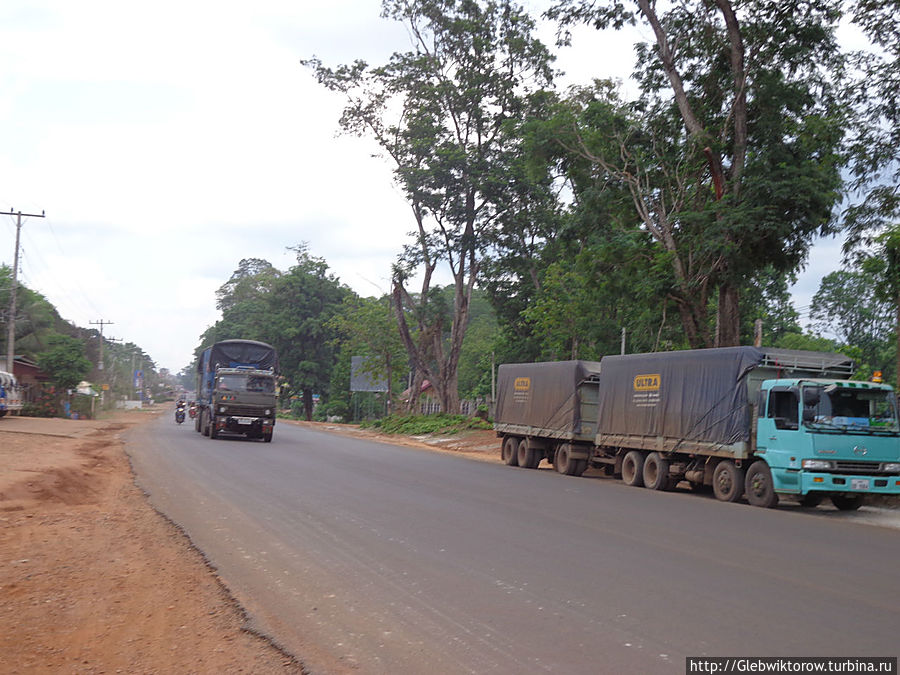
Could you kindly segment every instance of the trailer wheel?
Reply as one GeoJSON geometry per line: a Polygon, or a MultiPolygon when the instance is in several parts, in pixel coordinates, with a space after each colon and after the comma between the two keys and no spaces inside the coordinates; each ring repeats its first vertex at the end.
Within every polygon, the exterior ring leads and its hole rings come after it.
{"type": "Polygon", "coordinates": [[[764,460],[756,460],[747,471],[745,481],[745,491],[748,502],[752,505],[767,508],[772,508],[778,505],[779,498],[774,489],[771,471],[764,460]]]}
{"type": "Polygon", "coordinates": [[[523,438],[519,443],[517,449],[517,461],[519,467],[524,468],[532,469],[536,468],[540,460],[537,456],[534,448],[530,447],[528,440],[523,438]]]}
{"type": "Polygon", "coordinates": [[[669,475],[669,461],[656,452],[652,452],[645,458],[643,469],[643,481],[646,488],[659,491],[668,490],[670,486],[669,475]]]}
{"type": "Polygon", "coordinates": [[[580,476],[586,468],[587,460],[576,460],[571,457],[571,446],[566,443],[562,443],[557,447],[554,457],[554,466],[558,473],[565,475],[580,476]]]}
{"type": "Polygon", "coordinates": [[[831,501],[835,507],[842,511],[853,511],[859,509],[863,503],[864,499],[864,496],[860,494],[853,494],[851,495],[831,495],[831,501]]]}
{"type": "Polygon", "coordinates": [[[824,494],[817,492],[810,492],[800,498],[799,503],[801,506],[809,508],[815,508],[824,500],[824,494]]]}
{"type": "Polygon", "coordinates": [[[518,464],[517,454],[518,444],[518,439],[513,436],[505,436],[501,448],[501,456],[505,464],[509,466],[517,466],[518,464]]]}
{"type": "Polygon", "coordinates": [[[743,471],[736,466],[731,460],[722,460],[716,467],[713,474],[713,491],[717,499],[727,502],[735,502],[739,500],[743,494],[744,488],[744,478],[743,471]]]}
{"type": "Polygon", "coordinates": [[[625,456],[622,463],[622,480],[627,485],[635,487],[642,487],[644,483],[643,473],[644,463],[644,456],[640,451],[634,450],[630,450],[625,456]]]}

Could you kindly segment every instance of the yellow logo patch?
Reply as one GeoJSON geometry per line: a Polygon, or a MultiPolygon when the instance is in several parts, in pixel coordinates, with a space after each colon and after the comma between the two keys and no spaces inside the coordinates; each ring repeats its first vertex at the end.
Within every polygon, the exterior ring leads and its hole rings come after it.
{"type": "Polygon", "coordinates": [[[530,377],[517,377],[514,382],[514,391],[528,391],[530,388],[530,377]]]}
{"type": "Polygon", "coordinates": [[[660,374],[644,374],[635,376],[633,385],[635,391],[658,391],[660,388],[660,384],[661,378],[660,374]]]}

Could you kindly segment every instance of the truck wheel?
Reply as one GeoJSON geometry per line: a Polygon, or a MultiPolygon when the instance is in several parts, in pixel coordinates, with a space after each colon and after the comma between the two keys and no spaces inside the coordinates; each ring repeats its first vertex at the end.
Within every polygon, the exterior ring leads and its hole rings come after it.
{"type": "Polygon", "coordinates": [[[215,425],[215,418],[211,415],[209,426],[209,435],[210,439],[218,439],[219,433],[215,425]]]}
{"type": "Polygon", "coordinates": [[[747,499],[751,505],[766,508],[772,508],[778,505],[779,498],[774,489],[771,471],[764,460],[758,460],[751,465],[747,471],[744,486],[747,499]]]}
{"type": "Polygon", "coordinates": [[[735,502],[739,500],[743,493],[744,489],[744,478],[743,471],[736,466],[731,460],[722,460],[716,467],[713,474],[713,492],[718,500],[728,502],[735,502]]]}
{"type": "Polygon", "coordinates": [[[800,498],[799,502],[801,506],[809,508],[815,508],[823,501],[824,497],[823,493],[814,492],[810,492],[800,498]]]}
{"type": "Polygon", "coordinates": [[[669,477],[669,461],[656,452],[652,452],[646,457],[643,467],[643,481],[646,488],[659,491],[668,490],[670,486],[669,477]]]}
{"type": "Polygon", "coordinates": [[[201,415],[201,432],[203,436],[209,436],[210,427],[209,420],[209,416],[208,411],[204,411],[201,415]]]}
{"type": "Polygon", "coordinates": [[[517,452],[518,446],[518,439],[512,435],[504,437],[501,449],[501,455],[505,464],[509,466],[517,466],[518,464],[517,452]]]}
{"type": "Polygon", "coordinates": [[[521,439],[517,448],[517,461],[519,467],[533,469],[537,467],[539,460],[534,449],[530,447],[527,439],[521,439]]]}
{"type": "Polygon", "coordinates": [[[262,436],[262,440],[267,443],[271,442],[272,440],[272,434],[265,434],[262,436]]]}
{"type": "Polygon", "coordinates": [[[580,476],[586,468],[586,460],[576,460],[572,458],[570,444],[562,443],[557,448],[554,457],[554,466],[558,473],[565,475],[580,476]]]}
{"type": "Polygon", "coordinates": [[[642,487],[644,483],[643,473],[644,461],[644,456],[640,451],[634,450],[630,450],[625,456],[622,463],[622,480],[627,485],[635,487],[642,487]]]}
{"type": "Polygon", "coordinates": [[[849,494],[847,495],[831,495],[831,501],[835,507],[842,511],[853,511],[859,509],[863,503],[864,499],[864,496],[860,494],[849,494]]]}

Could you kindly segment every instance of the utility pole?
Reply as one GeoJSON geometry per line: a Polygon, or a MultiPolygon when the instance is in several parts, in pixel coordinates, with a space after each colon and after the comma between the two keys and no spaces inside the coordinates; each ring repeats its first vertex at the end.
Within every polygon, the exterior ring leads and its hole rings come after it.
{"type": "Polygon", "coordinates": [[[24,214],[20,211],[15,213],[11,207],[10,211],[4,212],[0,212],[0,215],[4,215],[17,216],[14,263],[13,268],[13,275],[10,295],[11,299],[10,304],[10,311],[8,319],[8,330],[7,349],[6,368],[12,374],[14,370],[15,336],[15,320],[17,308],[17,280],[20,242],[20,233],[22,225],[22,217],[35,217],[44,218],[45,214],[43,210],[41,214],[24,214]]]}
{"type": "Polygon", "coordinates": [[[114,323],[110,321],[105,321],[102,319],[98,321],[89,321],[90,324],[100,326],[100,335],[99,358],[98,370],[104,370],[103,353],[104,340],[103,335],[103,329],[104,325],[110,325],[114,323]]]}

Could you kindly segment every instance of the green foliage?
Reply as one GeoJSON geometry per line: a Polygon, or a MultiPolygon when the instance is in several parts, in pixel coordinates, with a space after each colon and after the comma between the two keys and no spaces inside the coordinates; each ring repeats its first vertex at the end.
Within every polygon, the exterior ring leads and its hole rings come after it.
{"type": "Polygon", "coordinates": [[[834,230],[833,209],[840,197],[840,148],[846,118],[836,104],[836,74],[843,64],[833,36],[840,10],[836,0],[808,5],[803,12],[772,11],[773,2],[671,3],[658,15],[656,3],[594,2],[590,0],[558,0],[548,14],[564,26],[587,22],[598,28],[616,28],[637,21],[652,27],[656,43],[640,45],[637,72],[640,89],[638,101],[624,103],[608,83],[573,92],[560,109],[552,136],[564,152],[556,153],[556,165],[571,175],[589,164],[606,189],[629,195],[635,208],[631,224],[654,236],[653,258],[669,260],[672,291],[688,342],[695,347],[738,343],[740,335],[739,289],[767,269],[784,277],[803,264],[813,235],[834,230]],[[716,309],[716,324],[710,322],[710,308],[716,309]]]}
{"type": "Polygon", "coordinates": [[[440,414],[422,416],[418,415],[408,415],[404,416],[394,415],[370,422],[360,423],[361,428],[372,428],[388,434],[418,435],[431,434],[453,434],[472,429],[492,429],[492,424],[480,418],[440,413],[440,414]]]}
{"type": "Polygon", "coordinates": [[[61,389],[71,389],[76,387],[88,373],[92,366],[91,362],[85,357],[83,341],[65,335],[53,335],[48,338],[47,342],[48,348],[38,356],[37,362],[40,369],[47,373],[54,384],[61,389]]]}

